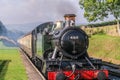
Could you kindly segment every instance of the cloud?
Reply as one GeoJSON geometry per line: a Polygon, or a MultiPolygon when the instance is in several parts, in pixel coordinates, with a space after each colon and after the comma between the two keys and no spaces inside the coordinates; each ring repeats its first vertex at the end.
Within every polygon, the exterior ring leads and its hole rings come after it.
{"type": "Polygon", "coordinates": [[[78,13],[80,8],[78,4],[79,0],[0,0],[0,20],[1,18],[3,22],[7,24],[15,24],[24,23],[39,22],[52,21],[59,20],[57,19],[63,20],[63,18],[64,14],[69,13],[74,13],[78,15],[81,15],[81,13],[78,13]]]}

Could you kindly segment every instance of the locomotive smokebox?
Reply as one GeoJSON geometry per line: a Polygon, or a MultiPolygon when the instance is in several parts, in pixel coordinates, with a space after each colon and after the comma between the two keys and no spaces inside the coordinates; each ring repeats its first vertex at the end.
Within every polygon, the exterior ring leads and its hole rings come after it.
{"type": "Polygon", "coordinates": [[[64,15],[65,21],[65,27],[68,27],[73,26],[71,27],[75,26],[75,19],[76,15],[74,14],[66,14],[64,15]]]}

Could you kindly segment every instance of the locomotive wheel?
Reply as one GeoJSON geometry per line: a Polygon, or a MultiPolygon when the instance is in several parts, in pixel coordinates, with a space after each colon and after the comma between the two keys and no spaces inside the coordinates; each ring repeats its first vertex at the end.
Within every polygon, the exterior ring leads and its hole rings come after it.
{"type": "Polygon", "coordinates": [[[106,76],[104,72],[103,73],[102,71],[98,73],[97,78],[99,80],[106,80],[106,76]]]}
{"type": "Polygon", "coordinates": [[[57,73],[56,78],[56,80],[65,80],[66,78],[65,74],[61,72],[62,73],[57,73]]]}

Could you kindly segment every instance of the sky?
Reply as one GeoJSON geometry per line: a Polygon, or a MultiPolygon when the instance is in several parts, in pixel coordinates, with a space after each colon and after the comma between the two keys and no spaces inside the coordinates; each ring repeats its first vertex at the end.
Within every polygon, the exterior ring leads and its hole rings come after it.
{"type": "MultiPolygon", "coordinates": [[[[87,21],[84,17],[83,15],[84,11],[85,10],[81,10],[79,6],[79,0],[0,0],[0,21],[1,21],[5,24],[22,24],[29,23],[40,22],[53,21],[60,20],[64,20],[63,15],[64,17],[64,14],[70,13],[75,14],[77,15],[76,20],[76,21],[78,24],[81,23],[87,23],[87,21]]],[[[111,15],[110,18],[105,20],[110,20],[114,18],[111,15]]]]}

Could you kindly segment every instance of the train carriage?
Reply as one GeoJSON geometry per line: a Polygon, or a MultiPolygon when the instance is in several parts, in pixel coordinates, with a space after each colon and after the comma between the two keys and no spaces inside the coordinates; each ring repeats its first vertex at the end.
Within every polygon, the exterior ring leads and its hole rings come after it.
{"type": "Polygon", "coordinates": [[[22,49],[24,49],[29,56],[30,57],[32,57],[32,43],[31,45],[32,41],[32,34],[30,33],[26,35],[19,39],[18,42],[20,45],[22,49]]]}

